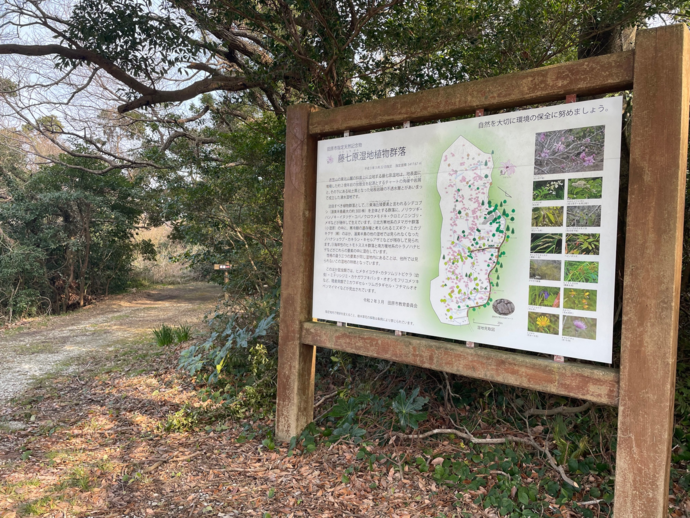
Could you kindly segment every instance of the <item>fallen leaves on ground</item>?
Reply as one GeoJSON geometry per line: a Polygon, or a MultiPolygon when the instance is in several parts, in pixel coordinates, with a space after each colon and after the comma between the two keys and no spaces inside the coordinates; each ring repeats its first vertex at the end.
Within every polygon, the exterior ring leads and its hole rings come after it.
{"type": "MultiPolygon", "coordinates": [[[[21,422],[25,429],[1,433],[0,447],[0,517],[9,518],[24,516],[143,518],[170,516],[266,517],[441,517],[462,516],[498,518],[498,512],[477,504],[504,473],[500,471],[484,473],[486,485],[465,491],[435,482],[432,469],[425,473],[408,465],[401,469],[387,460],[406,455],[412,465],[418,456],[439,469],[446,457],[468,448],[461,441],[444,439],[366,447],[377,460],[369,463],[357,459],[362,447],[344,442],[317,448],[312,454],[297,450],[291,455],[283,445],[271,452],[263,443],[264,436],[247,432],[258,427],[268,431],[273,424],[270,420],[247,417],[214,428],[185,433],[163,433],[159,425],[186,405],[203,406],[194,387],[174,369],[176,356],[173,350],[149,348],[148,352],[123,351],[100,365],[98,372],[72,374],[45,381],[3,412],[1,419],[21,422]]],[[[578,517],[566,506],[556,506],[556,499],[543,494],[543,516],[578,517]]],[[[516,490],[510,495],[517,500],[516,490]]]]}

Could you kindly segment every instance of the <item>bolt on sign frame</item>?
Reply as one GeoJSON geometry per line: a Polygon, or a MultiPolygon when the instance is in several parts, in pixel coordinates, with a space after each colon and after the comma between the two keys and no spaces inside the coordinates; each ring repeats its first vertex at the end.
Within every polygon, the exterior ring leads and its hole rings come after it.
{"type": "Polygon", "coordinates": [[[305,103],[288,108],[282,284],[276,436],[283,441],[297,435],[313,420],[315,347],[323,347],[591,401],[618,407],[618,440],[615,489],[615,515],[627,518],[663,517],[667,514],[674,402],[690,91],[690,33],[684,24],[640,31],[634,50],[323,111],[305,103]],[[312,322],[311,315],[315,220],[317,139],[326,136],[402,125],[406,121],[420,122],[472,114],[481,109],[496,110],[563,100],[569,95],[589,95],[610,93],[633,89],[633,108],[623,298],[622,356],[620,370],[573,362],[559,363],[529,355],[479,347],[472,349],[447,342],[312,322]]]}

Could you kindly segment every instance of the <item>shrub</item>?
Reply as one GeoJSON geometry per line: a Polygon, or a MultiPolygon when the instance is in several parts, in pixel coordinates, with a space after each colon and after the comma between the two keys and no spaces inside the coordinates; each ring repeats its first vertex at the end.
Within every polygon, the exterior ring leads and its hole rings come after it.
{"type": "Polygon", "coordinates": [[[277,373],[277,323],[273,315],[269,315],[255,324],[240,326],[240,317],[246,319],[248,315],[217,313],[207,321],[210,333],[205,341],[197,345],[193,345],[182,352],[179,362],[179,368],[206,385],[215,400],[228,406],[228,412],[239,415],[249,409],[256,411],[272,405],[275,398],[277,373]]]}

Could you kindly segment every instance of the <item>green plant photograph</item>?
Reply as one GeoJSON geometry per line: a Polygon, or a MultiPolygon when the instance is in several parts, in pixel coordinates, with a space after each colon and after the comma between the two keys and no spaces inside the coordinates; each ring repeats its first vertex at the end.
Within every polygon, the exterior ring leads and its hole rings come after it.
{"type": "Polygon", "coordinates": [[[582,205],[580,206],[569,206],[567,209],[567,227],[601,227],[601,205],[582,205]]]}
{"type": "Polygon", "coordinates": [[[530,265],[529,278],[535,280],[549,280],[560,281],[561,279],[562,262],[559,260],[539,260],[535,259],[530,261],[530,265]]]}
{"type": "Polygon", "coordinates": [[[597,290],[592,290],[584,289],[564,288],[563,306],[565,309],[569,309],[589,311],[596,311],[597,305],[597,290]]]}
{"type": "Polygon", "coordinates": [[[599,255],[600,243],[600,234],[566,234],[566,254],[575,255],[599,255]]]}
{"type": "Polygon", "coordinates": [[[549,207],[536,207],[532,209],[532,227],[559,227],[563,225],[564,215],[563,207],[558,207],[553,206],[549,207]]]}
{"type": "Polygon", "coordinates": [[[563,336],[573,337],[592,340],[596,340],[596,328],[597,322],[595,318],[590,318],[570,316],[565,316],[563,320],[563,336]]]}
{"type": "Polygon", "coordinates": [[[562,253],[562,234],[546,234],[536,233],[531,235],[531,242],[530,251],[533,253],[554,254],[558,254],[562,253]]]}
{"type": "Polygon", "coordinates": [[[542,181],[533,181],[533,201],[542,201],[563,200],[565,193],[565,180],[546,180],[542,181]]]}
{"type": "Polygon", "coordinates": [[[564,282],[598,283],[598,262],[582,261],[584,262],[576,261],[565,261],[565,265],[564,282]]]}
{"type": "Polygon", "coordinates": [[[529,286],[529,305],[536,306],[559,308],[560,306],[560,287],[529,286]]]}
{"type": "Polygon", "coordinates": [[[559,335],[559,315],[535,312],[528,312],[528,331],[532,332],[555,335],[559,335]]]}
{"type": "Polygon", "coordinates": [[[602,188],[603,178],[599,177],[595,178],[573,179],[568,180],[568,199],[600,199],[602,196],[602,188]]]}

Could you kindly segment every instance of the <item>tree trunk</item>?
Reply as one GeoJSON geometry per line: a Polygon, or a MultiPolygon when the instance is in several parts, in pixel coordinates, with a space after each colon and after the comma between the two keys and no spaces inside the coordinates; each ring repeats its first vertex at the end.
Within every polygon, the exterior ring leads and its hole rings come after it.
{"type": "Polygon", "coordinates": [[[63,312],[67,311],[69,300],[69,289],[72,282],[74,278],[74,253],[72,250],[68,250],[66,255],[69,267],[69,277],[66,283],[64,291],[63,306],[63,312]]]}
{"type": "Polygon", "coordinates": [[[90,249],[91,240],[90,229],[91,206],[88,203],[82,216],[83,231],[85,242],[84,258],[80,270],[80,277],[79,281],[80,293],[80,299],[79,301],[80,307],[84,307],[84,300],[86,288],[85,286],[86,280],[86,274],[89,265],[90,249]]]}
{"type": "Polygon", "coordinates": [[[637,30],[637,26],[627,27],[623,27],[619,26],[608,30],[601,30],[594,24],[586,24],[582,32],[583,38],[578,48],[578,59],[582,59],[634,49],[635,39],[637,30]]]}
{"type": "Polygon", "coordinates": [[[13,323],[12,322],[13,314],[13,300],[15,296],[18,291],[21,284],[21,278],[17,285],[16,289],[13,289],[10,297],[9,304],[9,324],[13,323]]]}

